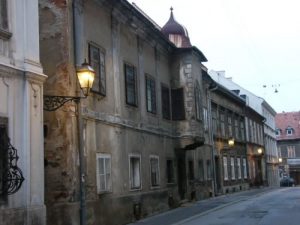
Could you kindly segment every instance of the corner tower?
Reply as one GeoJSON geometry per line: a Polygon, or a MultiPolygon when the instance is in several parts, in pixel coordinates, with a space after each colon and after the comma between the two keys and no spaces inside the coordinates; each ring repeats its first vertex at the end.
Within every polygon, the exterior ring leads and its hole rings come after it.
{"type": "Polygon", "coordinates": [[[174,17],[173,13],[173,9],[171,6],[170,11],[171,9],[170,17],[166,24],[165,24],[161,30],[162,33],[173,43],[179,48],[187,48],[192,47],[191,43],[189,38],[187,29],[182,25],[177,22],[174,17]]]}

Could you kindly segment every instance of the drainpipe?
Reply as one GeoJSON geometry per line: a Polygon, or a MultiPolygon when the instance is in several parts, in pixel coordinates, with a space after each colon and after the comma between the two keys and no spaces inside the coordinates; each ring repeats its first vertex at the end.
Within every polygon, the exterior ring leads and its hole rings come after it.
{"type": "MultiPolygon", "coordinates": [[[[84,146],[83,142],[84,143],[82,131],[83,131],[83,122],[81,110],[81,103],[79,100],[77,103],[77,115],[78,137],[78,143],[79,165],[79,172],[80,194],[80,225],[86,225],[86,198],[85,179],[86,170],[85,172],[84,146]]],[[[82,48],[81,43],[82,45],[83,31],[82,33],[83,27],[83,22],[81,17],[83,13],[83,2],[80,0],[72,0],[73,20],[73,40],[74,58],[74,62],[75,66],[81,64],[79,63],[84,61],[82,59],[83,57],[82,48]]]]}
{"type": "MultiPolygon", "coordinates": [[[[208,122],[209,136],[210,144],[212,145],[211,154],[213,169],[213,193],[215,197],[216,195],[218,190],[217,189],[217,182],[216,171],[215,158],[214,152],[215,148],[213,137],[212,121],[212,117],[210,116],[209,117],[208,122]]],[[[211,99],[210,92],[212,92],[218,89],[218,85],[215,86],[210,88],[209,87],[207,91],[208,105],[208,115],[212,115],[211,114],[211,99]]]]}

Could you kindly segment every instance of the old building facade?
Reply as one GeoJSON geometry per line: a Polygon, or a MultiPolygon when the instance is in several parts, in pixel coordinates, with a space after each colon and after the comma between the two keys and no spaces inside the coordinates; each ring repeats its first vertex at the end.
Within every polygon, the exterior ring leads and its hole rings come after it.
{"type": "Polygon", "coordinates": [[[209,111],[211,128],[212,130],[211,134],[214,150],[214,168],[215,190],[215,194],[222,194],[234,192],[242,190],[247,190],[249,187],[249,178],[247,154],[246,144],[245,115],[245,109],[246,105],[245,100],[223,86],[214,81],[210,78],[206,79],[211,80],[211,84],[209,88],[209,95],[210,109],[209,111]]]}
{"type": "Polygon", "coordinates": [[[300,128],[299,130],[300,112],[283,112],[277,114],[275,118],[276,118],[276,134],[277,144],[279,153],[279,157],[283,160],[280,163],[280,173],[281,177],[286,176],[290,176],[295,179],[296,184],[300,184],[300,140],[300,128]]]}
{"type": "Polygon", "coordinates": [[[81,94],[76,82],[75,67],[87,59],[96,72],[96,78],[90,95],[78,105],[70,101],[54,112],[45,112],[45,166],[47,218],[49,224],[78,224],[81,218],[80,209],[86,208],[86,216],[87,224],[119,224],[133,221],[154,213],[163,211],[176,206],[182,201],[205,198],[213,195],[212,163],[212,148],[205,129],[204,115],[208,106],[203,89],[202,75],[207,69],[201,64],[207,60],[202,52],[190,43],[186,29],[176,21],[172,11],[169,20],[161,30],[147,18],[141,10],[125,1],[76,1],[72,2],[40,0],[41,30],[41,58],[46,72],[49,77],[45,84],[45,94],[50,95],[72,96],[81,94]],[[80,165],[85,169],[84,180],[87,200],[83,200],[80,185],[80,165]],[[84,151],[83,162],[80,160],[78,136],[81,131],[84,151]],[[78,132],[77,109],[81,112],[83,121],[82,129],[78,132]]]}
{"type": "Polygon", "coordinates": [[[17,1],[15,0],[0,0],[0,225],[20,225],[18,224],[30,225],[45,224],[46,216],[46,212],[44,204],[44,178],[43,113],[42,107],[43,103],[43,83],[46,77],[43,73],[39,57],[38,1],[36,0],[17,1]]]}
{"type": "Polygon", "coordinates": [[[265,100],[259,97],[232,81],[232,79],[225,76],[225,71],[215,71],[211,70],[209,73],[215,81],[219,82],[227,88],[233,91],[245,99],[246,102],[248,115],[246,115],[246,132],[249,160],[249,174],[251,178],[251,185],[262,185],[279,186],[279,181],[278,152],[277,150],[275,136],[275,118],[276,112],[265,100]],[[255,177],[260,177],[261,182],[257,182],[255,177]],[[261,153],[257,153],[260,148],[261,153]]]}

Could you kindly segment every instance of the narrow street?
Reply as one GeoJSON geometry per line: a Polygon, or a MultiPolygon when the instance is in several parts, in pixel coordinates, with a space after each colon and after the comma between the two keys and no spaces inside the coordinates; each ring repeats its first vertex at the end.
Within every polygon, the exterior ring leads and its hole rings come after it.
{"type": "Polygon", "coordinates": [[[155,216],[146,219],[130,225],[197,225],[201,224],[210,225],[281,225],[285,224],[294,225],[298,225],[300,220],[300,187],[291,187],[293,188],[263,189],[253,190],[214,198],[198,202],[192,205],[180,208],[155,216]]]}

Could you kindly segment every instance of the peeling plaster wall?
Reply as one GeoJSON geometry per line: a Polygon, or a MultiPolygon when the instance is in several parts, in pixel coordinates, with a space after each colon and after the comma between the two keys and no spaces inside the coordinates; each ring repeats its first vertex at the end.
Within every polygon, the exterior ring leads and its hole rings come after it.
{"type": "MultiPolygon", "coordinates": [[[[197,78],[201,85],[201,74],[199,69],[192,71],[193,57],[189,55],[179,56],[180,65],[170,64],[174,59],[170,46],[158,37],[153,36],[148,27],[120,3],[113,3],[109,1],[84,1],[83,10],[80,15],[84,24],[80,37],[82,44],[78,52],[82,53],[81,58],[88,58],[88,42],[105,49],[106,85],[107,92],[105,97],[93,93],[86,99],[82,100],[82,112],[84,120],[84,144],[87,175],[87,224],[95,224],[116,225],[135,220],[177,206],[179,202],[177,175],[175,175],[175,184],[166,184],[166,159],[173,159],[175,164],[174,173],[177,174],[177,161],[175,149],[179,149],[180,135],[203,136],[202,126],[201,122],[189,121],[194,120],[193,83],[197,78]],[[175,122],[162,119],[161,106],[161,83],[173,88],[177,86],[172,83],[173,71],[183,77],[182,85],[188,85],[186,95],[190,97],[186,102],[186,108],[189,112],[187,120],[176,125],[179,130],[175,130],[175,122]],[[112,168],[111,172],[112,188],[110,192],[98,194],[96,184],[96,153],[103,153],[110,154],[112,168]],[[126,104],[125,97],[124,62],[130,63],[136,67],[137,76],[138,106],[133,107],[126,104]],[[129,170],[129,158],[130,154],[137,154],[141,156],[141,169],[142,189],[134,191],[130,189],[129,170]],[[157,114],[148,113],[146,109],[145,94],[145,74],[151,75],[156,81],[157,114]],[[151,187],[150,180],[150,155],[155,155],[159,157],[160,172],[160,184],[158,188],[151,187]],[[134,217],[134,207],[138,203],[140,207],[140,215],[134,217]]],[[[44,121],[47,128],[47,135],[45,139],[45,156],[47,220],[49,224],[75,225],[79,224],[79,201],[77,128],[75,107],[74,103],[68,103],[60,109],[54,112],[46,112],[44,121]]],[[[72,22],[71,2],[64,1],[40,0],[41,60],[49,77],[45,86],[45,94],[72,95],[79,94],[76,89],[76,80],[74,76],[72,22]]],[[[189,153],[196,161],[201,158],[209,159],[209,150],[206,146],[189,153]]],[[[211,183],[197,185],[197,199],[208,197],[211,183]]],[[[186,196],[189,200],[191,196],[189,192],[186,196]]]]}

